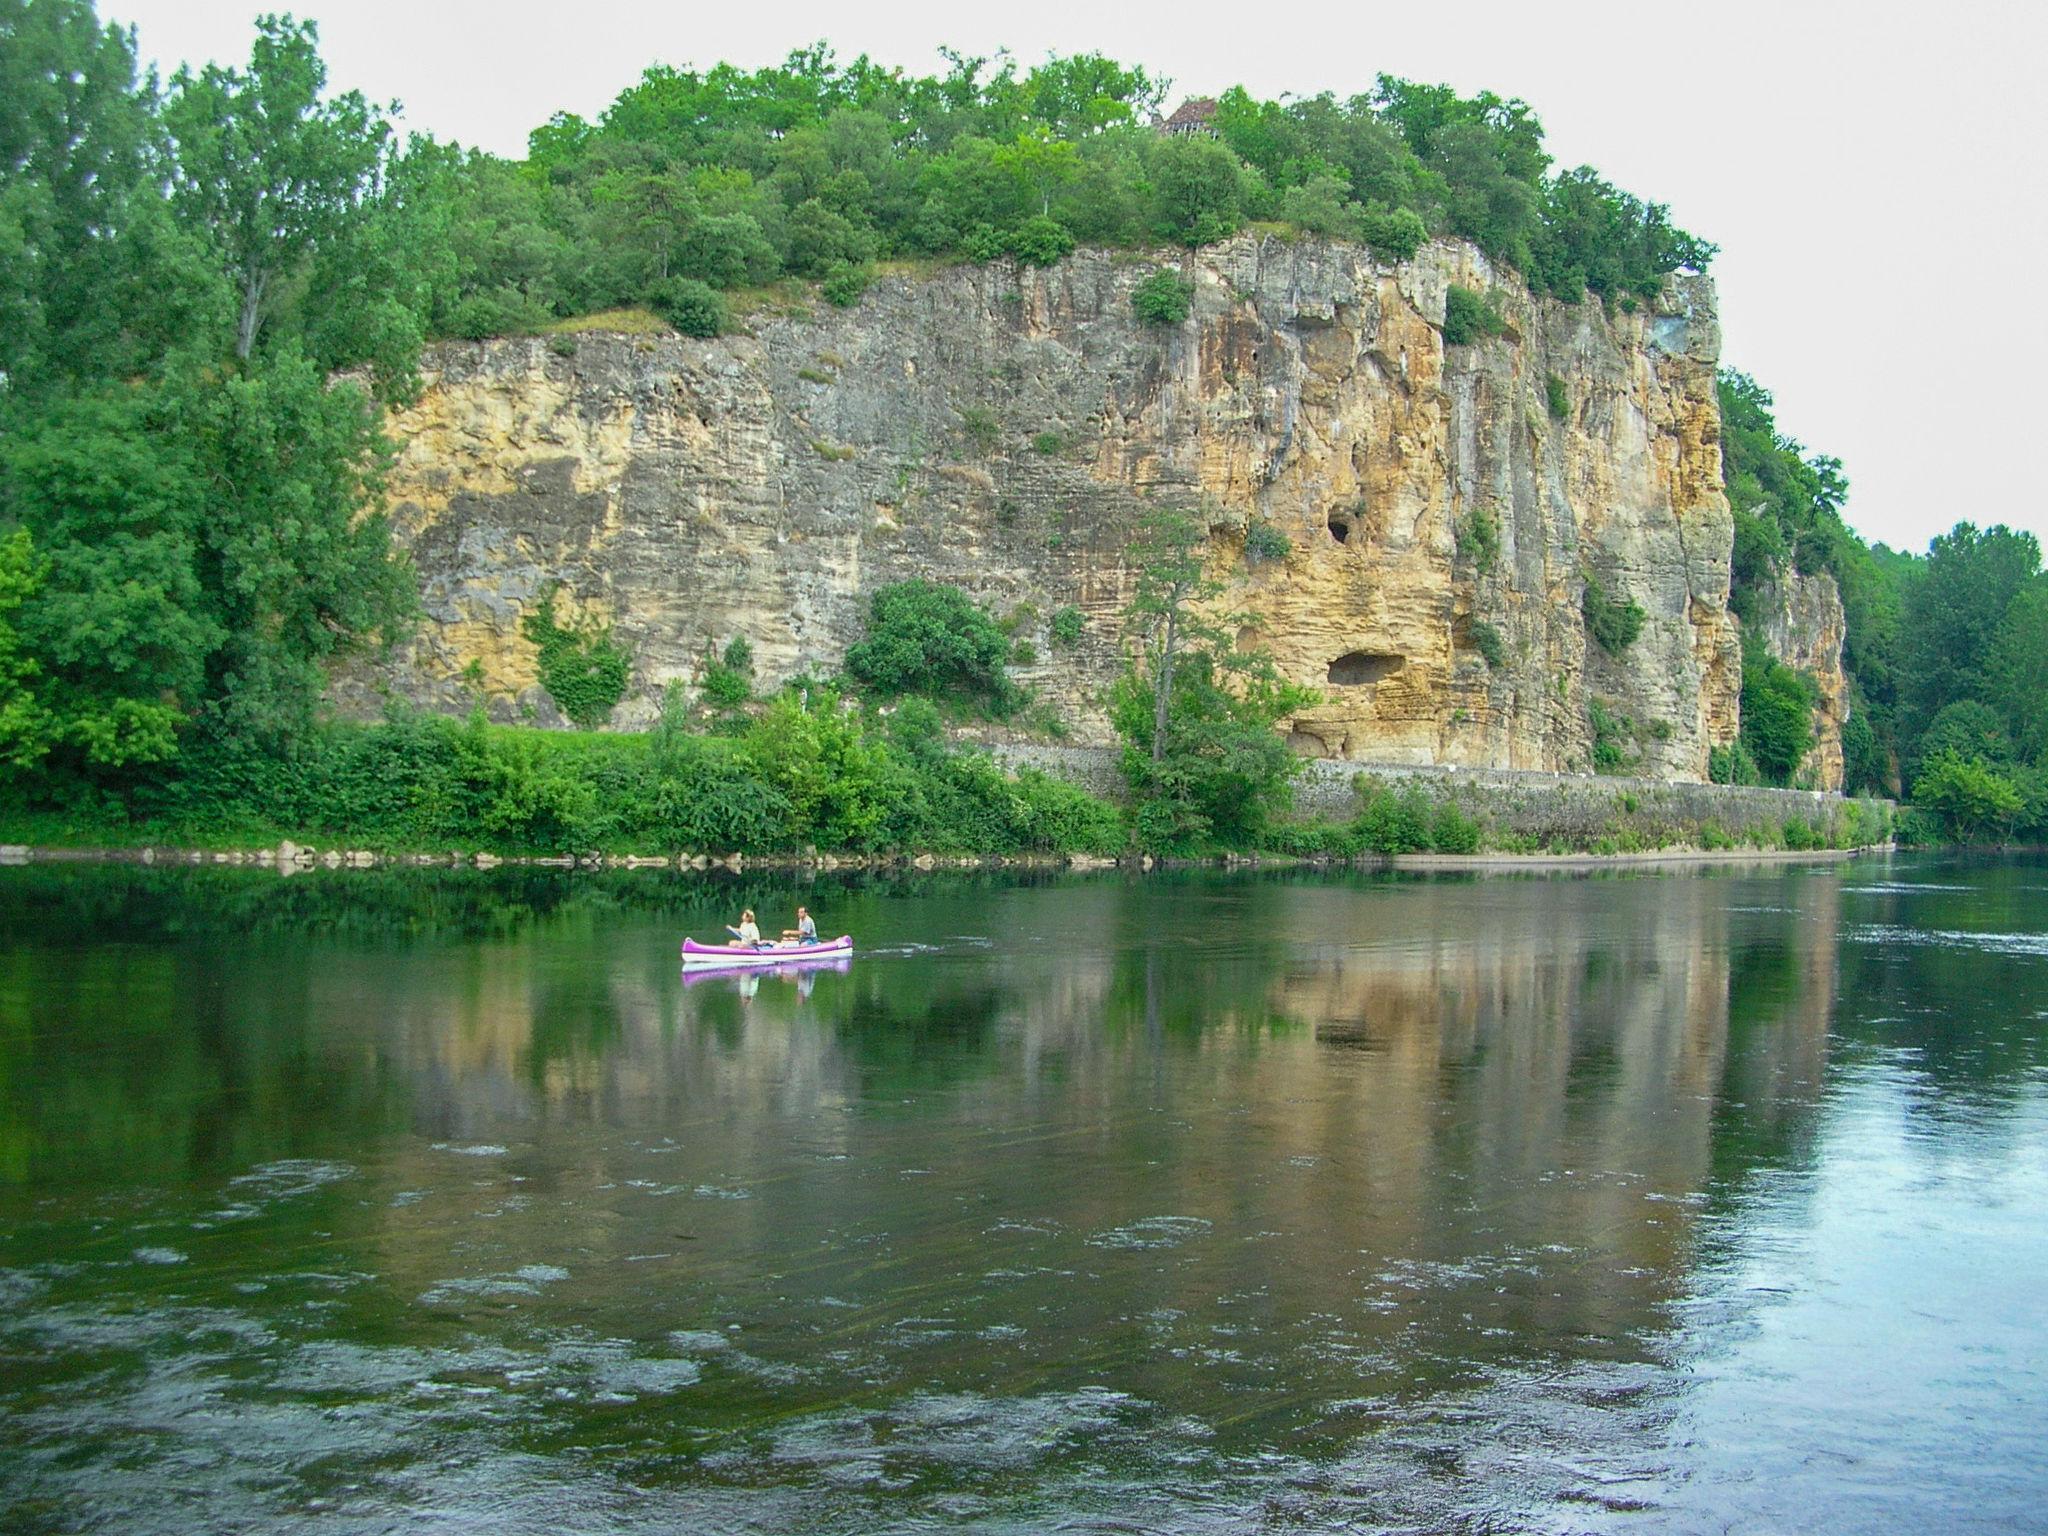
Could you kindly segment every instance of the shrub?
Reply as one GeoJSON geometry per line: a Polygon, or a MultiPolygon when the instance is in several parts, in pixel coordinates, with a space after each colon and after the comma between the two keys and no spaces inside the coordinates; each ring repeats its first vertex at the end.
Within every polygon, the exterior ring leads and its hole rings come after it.
{"type": "Polygon", "coordinates": [[[1373,786],[1370,791],[1361,790],[1365,803],[1357,822],[1362,847],[1384,855],[1429,851],[1432,846],[1432,814],[1428,801],[1418,786],[1411,785],[1399,795],[1382,786],[1373,786]]]}
{"type": "Polygon", "coordinates": [[[890,694],[915,693],[975,701],[1003,714],[1015,706],[1017,692],[1002,671],[1009,649],[1007,638],[990,616],[957,587],[924,581],[909,581],[883,587],[872,595],[867,635],[848,650],[846,663],[849,674],[879,691],[890,694]]]}
{"type": "Polygon", "coordinates": [[[1447,287],[1442,335],[1446,346],[1465,345],[1504,334],[1506,323],[1499,309],[1497,296],[1483,295],[1455,283],[1447,287]]]}
{"type": "Polygon", "coordinates": [[[705,283],[691,278],[677,278],[659,284],[653,297],[653,307],[678,331],[687,336],[708,338],[720,335],[729,321],[723,297],[705,283]]]}
{"type": "Polygon", "coordinates": [[[1027,266],[1050,267],[1072,251],[1075,243],[1073,235],[1057,220],[1045,215],[1038,215],[1027,219],[1010,233],[1007,244],[1010,253],[1027,266]]]}
{"type": "Polygon", "coordinates": [[[1547,410],[1552,421],[1563,422],[1569,419],[1571,412],[1570,396],[1564,380],[1555,373],[1548,373],[1545,380],[1547,410]]]}
{"type": "Polygon", "coordinates": [[[562,627],[556,622],[555,589],[551,588],[521,624],[522,633],[539,651],[537,667],[542,685],[567,719],[588,730],[606,723],[624,693],[631,666],[631,655],[613,642],[609,626],[562,627]]]}
{"type": "Polygon", "coordinates": [[[1049,632],[1052,643],[1057,647],[1070,648],[1077,644],[1084,626],[1084,616],[1079,608],[1072,606],[1063,606],[1052,614],[1049,626],[1049,632]]]}
{"type": "Polygon", "coordinates": [[[847,308],[856,305],[872,282],[872,271],[864,265],[841,262],[833,265],[821,285],[821,295],[835,307],[847,308]]]}
{"type": "Polygon", "coordinates": [[[1592,638],[1610,655],[1619,656],[1639,636],[1646,617],[1645,611],[1632,600],[1613,601],[1598,578],[1589,570],[1583,573],[1582,614],[1592,638]]]}
{"type": "Polygon", "coordinates": [[[732,709],[748,702],[752,694],[753,651],[745,636],[736,636],[728,642],[721,655],[714,656],[707,650],[700,676],[700,692],[706,703],[720,709],[732,709]]]}
{"type": "Polygon", "coordinates": [[[1174,327],[1185,321],[1192,309],[1193,288],[1171,270],[1159,270],[1139,284],[1133,293],[1132,304],[1138,317],[1143,323],[1174,327]]]}
{"type": "Polygon", "coordinates": [[[1281,561],[1292,552],[1292,542],[1282,531],[1264,519],[1253,519],[1248,526],[1245,538],[1245,553],[1251,560],[1281,561]]]}
{"type": "Polygon", "coordinates": [[[1980,759],[1967,759],[1946,749],[1926,761],[1913,787],[1913,805],[1938,818],[1950,839],[1972,842],[1986,837],[2002,841],[2025,810],[2025,797],[2015,781],[1993,770],[1980,759]]]}
{"type": "Polygon", "coordinates": [[[1453,802],[1447,800],[1438,805],[1431,824],[1431,843],[1436,852],[1454,854],[1470,854],[1477,851],[1480,840],[1480,825],[1475,819],[1467,815],[1453,802]]]}
{"type": "Polygon", "coordinates": [[[1500,550],[1500,533],[1498,521],[1491,509],[1478,505],[1458,524],[1455,534],[1455,548],[1459,558],[1472,562],[1480,573],[1489,573],[1497,566],[1500,550]]]}
{"type": "Polygon", "coordinates": [[[995,447],[1000,435],[1000,422],[995,412],[989,408],[976,406],[963,408],[960,413],[962,431],[976,448],[984,453],[995,447]]]}
{"type": "Polygon", "coordinates": [[[1428,238],[1427,227],[1418,213],[1408,208],[1386,209],[1377,205],[1366,209],[1360,222],[1363,238],[1378,258],[1394,261],[1404,261],[1412,258],[1428,238]]]}
{"type": "Polygon", "coordinates": [[[1054,456],[1060,453],[1064,446],[1064,440],[1059,433],[1052,431],[1045,431],[1036,435],[1032,441],[1032,448],[1042,456],[1054,456]]]}
{"type": "Polygon", "coordinates": [[[982,223],[975,226],[962,240],[961,249],[970,260],[982,263],[995,261],[1005,254],[1007,244],[1002,234],[992,224],[982,223]]]}
{"type": "Polygon", "coordinates": [[[1733,785],[1756,785],[1762,782],[1758,767],[1747,746],[1739,740],[1727,746],[1711,748],[1709,754],[1709,778],[1713,783],[1733,785]]]}
{"type": "Polygon", "coordinates": [[[1019,638],[1012,644],[1010,656],[1011,664],[1028,667],[1036,664],[1037,654],[1035,646],[1029,639],[1019,638]]]}
{"type": "Polygon", "coordinates": [[[1498,629],[1487,621],[1472,621],[1468,631],[1472,648],[1480,654],[1491,670],[1501,670],[1506,664],[1505,648],[1498,629]]]}
{"type": "Polygon", "coordinates": [[[1593,734],[1592,747],[1593,768],[1596,773],[1607,774],[1620,772],[1629,762],[1631,754],[1628,750],[1634,735],[1633,723],[1628,717],[1613,714],[1599,698],[1588,698],[1588,715],[1593,734]]]}

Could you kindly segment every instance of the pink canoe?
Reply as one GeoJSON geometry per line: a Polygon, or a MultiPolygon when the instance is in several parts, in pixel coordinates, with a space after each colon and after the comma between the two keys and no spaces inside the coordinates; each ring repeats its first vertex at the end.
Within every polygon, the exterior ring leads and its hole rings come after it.
{"type": "Polygon", "coordinates": [[[776,966],[811,960],[851,956],[853,944],[850,934],[809,944],[775,943],[756,947],[736,944],[705,945],[686,937],[680,948],[685,969],[742,966],[776,966]]]}

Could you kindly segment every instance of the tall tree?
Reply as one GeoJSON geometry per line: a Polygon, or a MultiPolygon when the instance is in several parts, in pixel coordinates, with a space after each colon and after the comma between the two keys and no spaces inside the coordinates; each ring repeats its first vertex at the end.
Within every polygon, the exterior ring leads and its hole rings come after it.
{"type": "Polygon", "coordinates": [[[1900,632],[1903,679],[1899,688],[1901,737],[1909,748],[1945,705],[1961,699],[1981,697],[1986,689],[1986,653],[2013,600],[2040,570],[2040,547],[2034,535],[2000,525],[1981,530],[1966,521],[1933,541],[1924,571],[1907,595],[1900,632]]]}
{"type": "Polygon", "coordinates": [[[163,116],[176,146],[175,203],[191,226],[207,233],[239,296],[233,351],[243,361],[250,357],[281,282],[327,242],[337,238],[376,186],[391,134],[383,113],[354,91],[323,101],[327,70],[318,53],[316,24],[268,14],[257,21],[258,33],[247,72],[209,63],[195,75],[187,66],[176,74],[163,116]]]}
{"type": "Polygon", "coordinates": [[[132,33],[98,23],[89,0],[0,0],[0,376],[14,395],[90,378],[128,375],[208,325],[219,293],[190,246],[171,225],[158,188],[162,159],[154,82],[138,78],[132,33]]]}

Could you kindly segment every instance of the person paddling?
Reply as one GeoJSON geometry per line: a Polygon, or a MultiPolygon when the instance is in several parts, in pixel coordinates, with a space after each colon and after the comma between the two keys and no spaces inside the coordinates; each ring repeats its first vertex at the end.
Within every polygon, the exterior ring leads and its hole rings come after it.
{"type": "Polygon", "coordinates": [[[753,909],[745,909],[742,914],[740,925],[736,927],[728,926],[727,931],[735,936],[741,945],[758,948],[763,944],[753,909]]]}
{"type": "Polygon", "coordinates": [[[786,941],[793,941],[800,944],[814,944],[818,942],[818,935],[815,922],[805,907],[800,905],[796,908],[797,926],[793,929],[785,929],[781,937],[786,941]]]}

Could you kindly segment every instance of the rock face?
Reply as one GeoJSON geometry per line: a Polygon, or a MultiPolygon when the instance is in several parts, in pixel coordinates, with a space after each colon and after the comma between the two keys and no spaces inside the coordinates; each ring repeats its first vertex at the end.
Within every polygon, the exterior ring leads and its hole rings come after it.
{"type": "Polygon", "coordinates": [[[1815,745],[1801,765],[1799,777],[1809,774],[1815,787],[1838,791],[1844,783],[1843,727],[1850,714],[1850,691],[1842,657],[1846,631],[1844,611],[1835,579],[1827,574],[1803,575],[1788,571],[1760,592],[1755,615],[1771,655],[1817,682],[1821,699],[1814,713],[1815,745]]]}
{"type": "Polygon", "coordinates": [[[1706,278],[1676,277],[1659,303],[1635,313],[1535,299],[1468,247],[1441,243],[1394,267],[1348,245],[1250,236],[1170,260],[1193,289],[1193,313],[1178,327],[1140,324],[1130,297],[1159,259],[1090,250],[1043,271],[998,264],[882,278],[855,308],[755,317],[750,333],[711,341],[598,334],[438,346],[419,402],[394,418],[393,520],[421,575],[428,622],[387,672],[344,679],[341,700],[365,709],[388,689],[433,707],[467,709],[480,691],[494,716],[556,721],[519,622],[552,589],[558,614],[609,624],[636,659],[619,725],[651,720],[667,683],[695,679],[708,647],[747,635],[762,684],[837,666],[876,586],[918,575],[966,586],[1036,652],[1018,671],[1086,742],[1107,739],[1102,699],[1122,663],[1130,530],[1150,504],[1202,509],[1230,608],[1288,676],[1323,693],[1289,728],[1300,751],[1342,759],[1574,771],[1590,766],[1592,705],[1633,724],[1629,772],[1694,780],[1738,729],[1740,647],[1727,604],[1731,522],[1720,481],[1716,314],[1706,278]],[[1498,338],[1446,348],[1440,328],[1451,283],[1495,295],[1506,327],[1498,338]],[[1613,601],[1642,608],[1641,634],[1617,657],[1590,641],[1580,605],[1589,573],[1613,601]],[[1284,558],[1247,559],[1244,538],[1257,521],[1285,535],[1284,558]],[[1078,643],[1058,646],[1048,621],[1070,605],[1086,619],[1078,643]]]}

